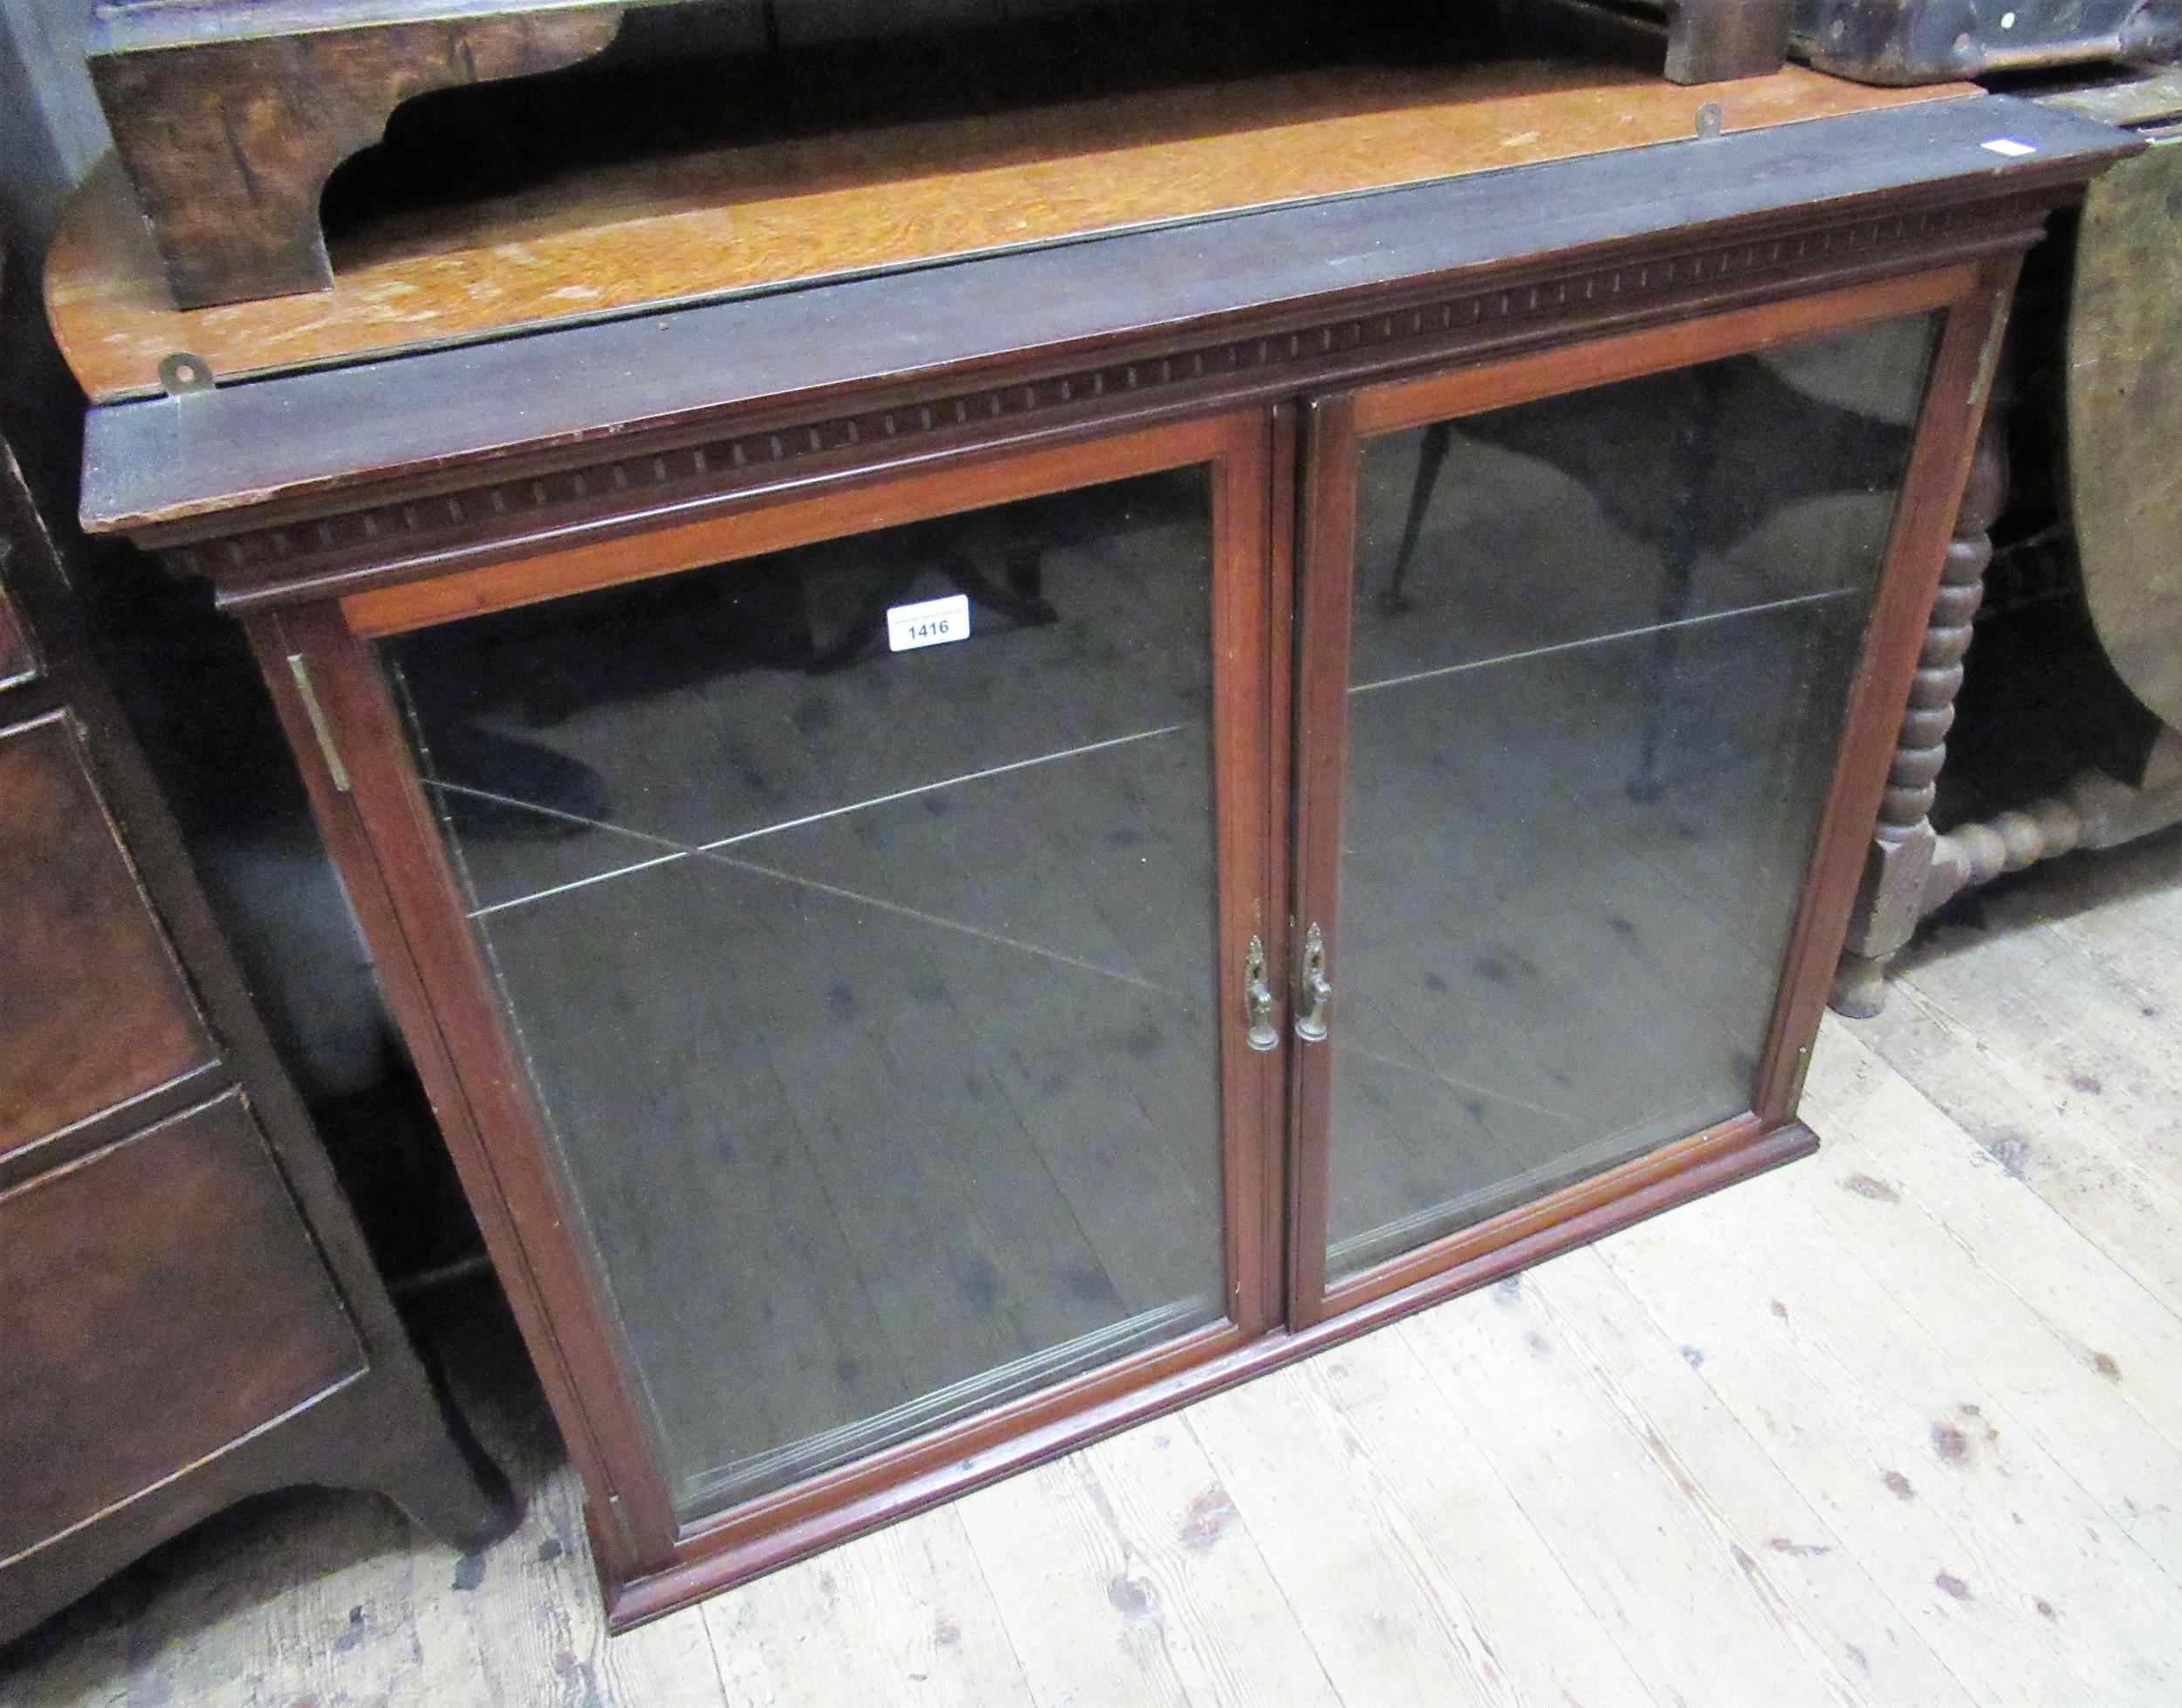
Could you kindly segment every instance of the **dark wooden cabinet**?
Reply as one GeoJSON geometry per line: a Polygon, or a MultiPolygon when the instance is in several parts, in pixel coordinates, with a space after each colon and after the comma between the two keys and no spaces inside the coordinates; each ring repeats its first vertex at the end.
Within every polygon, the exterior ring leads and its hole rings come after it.
{"type": "Polygon", "coordinates": [[[2019,255],[2121,139],[2017,102],[1975,98],[1396,189],[94,411],[90,511],[210,579],[247,627],[578,1465],[616,1621],[668,1607],[1809,1149],[1794,1109],[1958,500],[2019,255]]]}
{"type": "Polygon", "coordinates": [[[9,1349],[10,1384],[20,1396],[0,1415],[0,1442],[13,1469],[0,1547],[11,1559],[161,1483],[367,1371],[367,1360],[241,1093],[232,1091],[0,1195],[0,1342],[9,1349]]]}
{"type": "Polygon", "coordinates": [[[209,1079],[219,1059],[183,975],[93,780],[78,728],[65,710],[55,710],[0,733],[0,795],[7,803],[9,821],[0,884],[10,898],[10,978],[0,1001],[0,1073],[12,1091],[7,1108],[0,1111],[0,1156],[7,1156],[181,1082],[209,1079]]]}
{"type": "Polygon", "coordinates": [[[74,607],[11,457],[0,452],[0,1642],[15,1636],[148,1548],[246,1493],[305,1481],[381,1490],[443,1534],[477,1540],[505,1521],[504,1495],[455,1439],[376,1276],[299,1103],[273,1059],[161,804],[83,646],[74,607]]]}

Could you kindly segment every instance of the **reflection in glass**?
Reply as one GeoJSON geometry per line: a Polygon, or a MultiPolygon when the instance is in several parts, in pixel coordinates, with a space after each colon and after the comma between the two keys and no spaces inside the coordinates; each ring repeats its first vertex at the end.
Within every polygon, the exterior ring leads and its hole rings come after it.
{"type": "Polygon", "coordinates": [[[419,767],[627,1335],[683,1516],[693,1517],[1223,1316],[1211,801],[1211,489],[1200,468],[916,525],[460,622],[387,644],[419,767]],[[970,603],[968,640],[891,652],[889,609],[959,593],[970,603]]]}
{"type": "Polygon", "coordinates": [[[1919,319],[1376,437],[1362,447],[1341,833],[1328,1269],[1335,1279],[1747,1110],[1920,398],[1932,329],[1919,319]]]}

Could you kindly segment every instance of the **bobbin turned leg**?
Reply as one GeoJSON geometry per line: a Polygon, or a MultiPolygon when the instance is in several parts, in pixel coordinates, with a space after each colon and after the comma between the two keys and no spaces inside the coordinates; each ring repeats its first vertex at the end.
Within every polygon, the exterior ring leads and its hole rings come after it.
{"type": "Polygon", "coordinates": [[[1926,909],[1925,896],[1938,840],[1929,817],[1963,678],[1963,666],[1993,550],[1988,532],[2005,500],[2007,469],[1997,428],[1990,420],[1976,449],[1897,743],[1861,889],[1831,996],[1833,1009],[1850,1018],[1870,1018],[1883,1009],[1887,964],[1908,941],[1926,909]]]}
{"type": "Polygon", "coordinates": [[[1986,821],[1961,825],[1937,839],[1922,898],[1923,911],[1930,913],[1965,889],[2081,848],[2105,849],[2182,821],[2182,730],[2162,729],[2136,783],[2123,782],[2096,770],[2080,772],[2058,793],[1986,821]]]}

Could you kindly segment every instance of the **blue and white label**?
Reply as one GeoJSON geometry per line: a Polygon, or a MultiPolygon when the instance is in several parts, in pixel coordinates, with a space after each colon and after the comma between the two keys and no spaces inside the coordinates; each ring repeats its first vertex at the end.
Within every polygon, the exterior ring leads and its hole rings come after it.
{"type": "Polygon", "coordinates": [[[2037,150],[2035,147],[2015,139],[2005,137],[1996,137],[1984,142],[1980,146],[1986,150],[2009,158],[2018,158],[2035,154],[2037,150]]]}
{"type": "Polygon", "coordinates": [[[966,594],[958,594],[889,608],[888,628],[890,651],[898,652],[965,640],[971,633],[970,603],[966,594]]]}

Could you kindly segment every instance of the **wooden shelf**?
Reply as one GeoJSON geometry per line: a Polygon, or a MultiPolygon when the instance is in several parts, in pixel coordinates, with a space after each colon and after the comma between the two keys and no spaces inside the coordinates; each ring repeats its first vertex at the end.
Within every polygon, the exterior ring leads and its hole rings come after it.
{"type": "Polygon", "coordinates": [[[346,362],[811,282],[1682,139],[1692,134],[1699,105],[1718,102],[1728,133],[1960,96],[1969,85],[1893,91],[1855,86],[1799,68],[1691,90],[1618,65],[1521,62],[1440,70],[1340,68],[710,152],[580,173],[492,202],[382,217],[333,242],[334,284],[324,292],[187,311],[174,307],[147,230],[112,159],[80,190],[49,258],[46,300],[57,341],[94,403],[157,393],[161,359],[187,352],[222,381],[346,362]]]}

